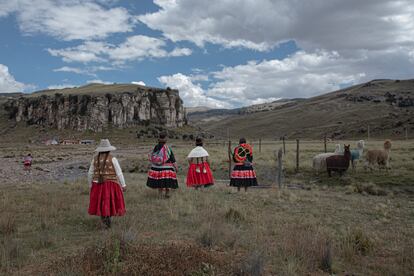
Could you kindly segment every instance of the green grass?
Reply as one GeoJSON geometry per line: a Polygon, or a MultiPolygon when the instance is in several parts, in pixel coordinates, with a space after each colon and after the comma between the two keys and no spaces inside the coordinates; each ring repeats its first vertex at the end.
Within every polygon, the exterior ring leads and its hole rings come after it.
{"type": "MultiPolygon", "coordinates": [[[[355,172],[350,171],[343,177],[335,176],[329,179],[324,173],[316,174],[311,170],[311,157],[323,149],[321,142],[303,142],[299,174],[295,172],[295,143],[287,143],[287,154],[284,159],[285,181],[288,187],[301,187],[305,189],[251,189],[246,193],[240,193],[220,182],[208,189],[196,191],[185,187],[184,179],[187,166],[184,160],[191,146],[175,141],[170,141],[181,167],[179,175],[180,188],[173,192],[171,199],[158,198],[157,192],[145,187],[146,176],[144,172],[126,173],[127,191],[125,195],[127,213],[124,217],[114,218],[112,230],[103,230],[99,218],[87,216],[88,200],[88,186],[85,179],[67,183],[42,183],[10,185],[5,184],[0,187],[0,201],[2,212],[0,219],[0,256],[1,272],[5,274],[68,275],[136,274],[159,275],[259,275],[347,274],[370,275],[408,275],[414,270],[414,209],[412,194],[414,176],[413,141],[398,141],[393,144],[391,171],[365,172],[359,164],[355,172]],[[383,189],[387,195],[373,195],[372,189],[383,189]]],[[[276,164],[272,153],[281,145],[265,143],[260,153],[255,145],[255,163],[261,184],[274,184],[274,171],[276,164]]],[[[226,145],[206,144],[210,153],[216,179],[225,179],[227,175],[226,145]]],[[[88,147],[64,147],[58,152],[52,152],[46,147],[38,147],[37,150],[52,157],[85,153],[88,147]]],[[[123,152],[119,158],[125,171],[131,162],[144,166],[147,158],[141,154],[127,155],[123,152]]],[[[130,143],[130,153],[136,152],[138,146],[151,148],[151,144],[130,143]]],[[[367,148],[380,148],[382,141],[368,141],[367,148]]],[[[329,143],[329,151],[335,146],[329,143]]],[[[16,147],[15,154],[21,153],[16,147]]]]}

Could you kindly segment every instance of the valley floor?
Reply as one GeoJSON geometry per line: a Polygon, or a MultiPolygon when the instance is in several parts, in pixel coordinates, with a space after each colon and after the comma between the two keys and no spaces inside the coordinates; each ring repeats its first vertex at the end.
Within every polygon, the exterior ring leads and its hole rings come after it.
{"type": "MultiPolygon", "coordinates": [[[[226,144],[207,144],[206,148],[211,155],[212,167],[217,183],[212,187],[196,191],[185,187],[185,157],[192,147],[181,142],[171,141],[179,165],[180,187],[169,199],[159,198],[157,192],[146,188],[147,153],[152,146],[146,143],[127,144],[112,142],[120,149],[115,152],[125,173],[128,189],[125,194],[127,213],[124,217],[114,218],[111,230],[102,229],[99,218],[87,215],[89,189],[86,180],[86,172],[93,154],[94,146],[58,146],[54,147],[6,144],[0,148],[1,173],[3,182],[0,186],[0,198],[2,213],[0,220],[0,272],[6,274],[41,275],[100,275],[105,274],[128,275],[258,275],[313,275],[328,274],[351,275],[409,275],[414,269],[414,141],[397,141],[393,143],[390,171],[365,171],[359,162],[356,171],[349,170],[345,176],[328,178],[325,173],[315,174],[311,168],[312,156],[322,151],[324,145],[318,141],[306,141],[301,144],[299,173],[295,172],[295,144],[289,141],[284,159],[284,172],[286,188],[279,190],[274,183],[276,162],[273,151],[281,148],[280,141],[263,142],[261,152],[255,147],[255,163],[260,183],[274,186],[270,188],[257,188],[238,193],[227,185],[228,168],[226,144]],[[29,150],[35,156],[32,175],[25,175],[20,161],[29,150]]],[[[381,148],[382,141],[369,141],[366,148],[381,148]]],[[[334,145],[329,143],[327,151],[333,151],[334,145]]]]}

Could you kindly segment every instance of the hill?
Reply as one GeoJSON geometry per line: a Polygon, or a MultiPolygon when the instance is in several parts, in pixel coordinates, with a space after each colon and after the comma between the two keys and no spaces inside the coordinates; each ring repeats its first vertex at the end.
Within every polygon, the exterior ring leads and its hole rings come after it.
{"type": "Polygon", "coordinates": [[[184,108],[178,90],[150,88],[138,85],[124,84],[111,85],[97,84],[92,84],[77,88],[41,91],[26,95],[9,99],[3,105],[9,118],[19,122],[24,122],[30,125],[39,125],[50,128],[69,129],[80,131],[90,130],[100,132],[106,127],[112,126],[118,128],[123,128],[136,125],[160,124],[169,127],[178,127],[183,125],[185,120],[184,108]]]}
{"type": "Polygon", "coordinates": [[[285,101],[269,110],[264,110],[260,112],[240,112],[240,109],[228,110],[209,110],[203,114],[199,113],[189,114],[190,121],[197,121],[200,128],[221,137],[227,137],[227,130],[234,137],[245,136],[249,138],[268,138],[277,139],[284,135],[293,138],[322,138],[325,134],[332,138],[347,138],[366,137],[369,130],[371,137],[404,137],[406,127],[409,133],[414,132],[414,80],[384,80],[375,80],[308,99],[298,99],[285,101]],[[222,116],[221,118],[212,116],[215,112],[222,116]]]}
{"type": "Polygon", "coordinates": [[[282,99],[268,103],[258,104],[239,108],[233,109],[213,109],[205,107],[194,107],[186,108],[189,122],[194,125],[198,125],[209,122],[215,121],[219,121],[233,116],[249,114],[260,112],[269,111],[276,109],[284,105],[301,101],[304,99],[282,99]]]}
{"type": "Polygon", "coordinates": [[[134,84],[108,84],[92,83],[87,85],[72,88],[56,89],[40,90],[27,95],[28,96],[35,97],[43,95],[54,95],[55,93],[59,93],[64,95],[68,94],[75,95],[98,95],[108,93],[116,94],[121,93],[129,92],[138,90],[143,91],[157,91],[161,92],[166,90],[159,88],[145,86],[134,84]]]}

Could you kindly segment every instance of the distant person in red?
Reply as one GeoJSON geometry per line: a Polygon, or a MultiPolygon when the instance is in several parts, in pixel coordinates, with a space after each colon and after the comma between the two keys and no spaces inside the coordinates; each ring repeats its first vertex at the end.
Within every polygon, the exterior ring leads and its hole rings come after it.
{"type": "Polygon", "coordinates": [[[239,192],[242,186],[247,192],[248,187],[253,186],[257,186],[256,173],[253,168],[253,150],[251,146],[247,143],[245,138],[240,138],[238,146],[234,149],[233,158],[235,165],[231,174],[230,186],[237,187],[239,192]]]}
{"type": "Polygon", "coordinates": [[[28,154],[28,155],[24,157],[23,163],[24,165],[24,169],[27,173],[31,173],[31,167],[33,159],[31,153],[28,154]]]}
{"type": "Polygon", "coordinates": [[[208,158],[209,154],[203,147],[203,140],[200,138],[196,138],[196,147],[191,151],[187,157],[189,163],[189,167],[187,175],[187,179],[186,183],[188,187],[194,187],[196,190],[200,187],[206,187],[210,186],[214,184],[214,179],[210,167],[208,158]]]}
{"type": "Polygon", "coordinates": [[[97,153],[92,160],[88,174],[88,181],[91,188],[90,193],[90,202],[88,212],[91,215],[100,216],[103,223],[107,228],[111,228],[111,216],[122,216],[126,213],[123,193],[126,189],[126,186],[123,174],[117,159],[109,153],[117,149],[111,145],[108,139],[102,139],[96,150],[97,153]]]}

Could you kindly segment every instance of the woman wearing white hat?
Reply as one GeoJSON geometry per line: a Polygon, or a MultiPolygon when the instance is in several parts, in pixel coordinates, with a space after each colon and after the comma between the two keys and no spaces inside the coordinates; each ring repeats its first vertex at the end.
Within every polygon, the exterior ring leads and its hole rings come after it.
{"type": "Polygon", "coordinates": [[[88,181],[91,188],[90,195],[90,202],[88,212],[91,215],[100,216],[104,224],[109,228],[111,225],[111,216],[122,216],[126,213],[123,192],[126,188],[124,177],[121,169],[118,160],[109,153],[117,149],[111,145],[108,139],[102,139],[95,152],[99,153],[92,159],[88,174],[88,181]]]}

